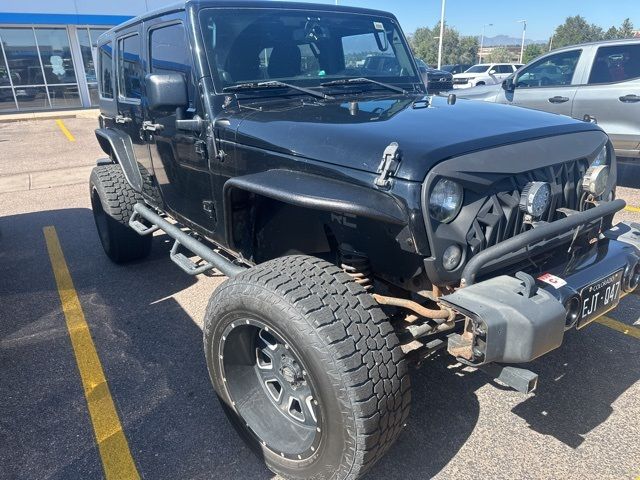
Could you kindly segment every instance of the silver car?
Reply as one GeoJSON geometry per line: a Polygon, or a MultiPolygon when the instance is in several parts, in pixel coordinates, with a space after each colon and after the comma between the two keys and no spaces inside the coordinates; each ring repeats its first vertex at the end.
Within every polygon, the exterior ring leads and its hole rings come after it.
{"type": "Polygon", "coordinates": [[[640,158],[640,39],[630,39],[589,43],[558,49],[536,59],[520,69],[500,85],[473,88],[466,91],[455,90],[458,97],[503,103],[571,116],[577,119],[596,122],[607,132],[613,143],[618,156],[640,158]]]}

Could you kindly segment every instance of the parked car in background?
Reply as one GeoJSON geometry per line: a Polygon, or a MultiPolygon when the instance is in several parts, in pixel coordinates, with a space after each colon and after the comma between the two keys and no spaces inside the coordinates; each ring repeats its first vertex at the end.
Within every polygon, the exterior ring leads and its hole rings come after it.
{"type": "Polygon", "coordinates": [[[432,68],[422,60],[417,59],[418,68],[423,81],[427,88],[428,93],[436,93],[453,89],[453,76],[451,73],[441,70],[432,68]]]}
{"type": "Polygon", "coordinates": [[[453,75],[460,73],[463,73],[474,65],[470,64],[452,64],[450,65],[445,65],[441,67],[441,70],[447,71],[453,75]]]}
{"type": "Polygon", "coordinates": [[[474,89],[460,95],[461,98],[469,98],[526,107],[565,115],[597,123],[609,134],[617,154],[624,157],[640,158],[640,39],[631,39],[597,42],[567,47],[552,52],[536,59],[505,80],[503,85],[474,89]]]}
{"type": "Polygon", "coordinates": [[[522,66],[521,64],[501,63],[487,63],[474,65],[463,73],[457,74],[453,76],[453,84],[454,88],[469,88],[477,86],[498,84],[511,75],[522,66]]]}

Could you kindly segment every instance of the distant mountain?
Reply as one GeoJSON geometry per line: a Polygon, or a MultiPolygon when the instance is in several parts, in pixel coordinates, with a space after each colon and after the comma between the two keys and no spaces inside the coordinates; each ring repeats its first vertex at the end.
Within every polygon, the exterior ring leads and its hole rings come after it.
{"type": "MultiPolygon", "coordinates": [[[[484,39],[484,46],[487,47],[499,46],[516,45],[521,45],[521,37],[512,37],[505,35],[498,35],[493,37],[485,36],[484,39]]],[[[534,40],[525,38],[525,45],[534,44],[545,44],[548,42],[544,40],[534,40]]],[[[481,37],[478,37],[479,42],[481,37]]]]}

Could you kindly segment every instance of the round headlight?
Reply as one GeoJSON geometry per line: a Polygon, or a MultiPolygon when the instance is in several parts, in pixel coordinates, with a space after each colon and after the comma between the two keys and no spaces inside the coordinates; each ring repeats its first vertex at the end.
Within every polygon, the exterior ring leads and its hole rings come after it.
{"type": "Polygon", "coordinates": [[[583,178],[582,185],[583,189],[596,196],[600,196],[605,193],[609,178],[609,167],[606,165],[602,165],[598,166],[591,166],[587,171],[583,178]]]}
{"type": "Polygon", "coordinates": [[[607,165],[609,162],[607,145],[605,145],[592,162],[590,166],[594,167],[597,166],[607,165]]]}
{"type": "Polygon", "coordinates": [[[551,201],[551,189],[549,184],[545,182],[530,182],[524,187],[520,200],[520,209],[535,218],[541,217],[547,210],[551,201]]]}
{"type": "Polygon", "coordinates": [[[440,179],[432,189],[429,201],[429,213],[432,218],[442,223],[447,223],[453,220],[459,212],[462,205],[463,195],[463,189],[459,184],[451,180],[445,179],[440,179]]]}

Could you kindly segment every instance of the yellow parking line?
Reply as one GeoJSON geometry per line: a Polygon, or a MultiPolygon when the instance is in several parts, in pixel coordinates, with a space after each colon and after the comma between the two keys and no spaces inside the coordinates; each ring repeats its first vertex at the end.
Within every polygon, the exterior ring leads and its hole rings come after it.
{"type": "Polygon", "coordinates": [[[618,321],[606,316],[603,316],[595,321],[600,324],[627,335],[631,336],[637,339],[640,339],[640,328],[634,327],[618,321]]]}
{"type": "Polygon", "coordinates": [[[75,142],[75,138],[67,128],[62,120],[58,119],[55,121],[59,128],[69,141],[74,142],[75,142]]]}
{"type": "Polygon", "coordinates": [[[76,361],[84,389],[85,396],[105,474],[106,480],[123,479],[139,479],[140,477],[133,459],[124,433],[87,323],[60,245],[54,226],[48,226],[43,229],[48,251],[76,361]]]}
{"type": "Polygon", "coordinates": [[[640,208],[631,206],[627,206],[626,205],[625,210],[628,211],[636,213],[640,213],[640,208]]]}

